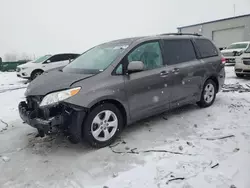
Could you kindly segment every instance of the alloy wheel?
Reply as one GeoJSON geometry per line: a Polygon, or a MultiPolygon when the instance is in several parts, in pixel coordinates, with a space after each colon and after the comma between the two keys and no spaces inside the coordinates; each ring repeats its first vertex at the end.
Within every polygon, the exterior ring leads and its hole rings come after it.
{"type": "Polygon", "coordinates": [[[213,84],[210,83],[206,85],[204,95],[204,99],[206,103],[209,103],[213,101],[214,97],[215,89],[213,85],[213,84]]]}
{"type": "Polygon", "coordinates": [[[104,110],[97,114],[94,118],[91,125],[91,133],[96,140],[102,142],[108,141],[110,139],[114,136],[117,130],[118,126],[118,121],[117,117],[115,113],[109,110],[104,110]]]}

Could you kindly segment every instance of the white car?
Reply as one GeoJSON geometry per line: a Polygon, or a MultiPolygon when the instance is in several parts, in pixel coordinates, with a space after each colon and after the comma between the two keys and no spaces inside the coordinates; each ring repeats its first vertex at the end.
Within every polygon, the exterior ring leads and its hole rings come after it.
{"type": "Polygon", "coordinates": [[[250,75],[250,45],[249,48],[247,50],[246,49],[242,55],[236,58],[235,71],[236,76],[239,77],[244,77],[246,75],[250,75]]]}
{"type": "Polygon", "coordinates": [[[68,53],[66,54],[46,55],[39,58],[33,61],[28,62],[24,64],[17,66],[16,72],[18,77],[29,79],[33,80],[34,79],[45,71],[49,71],[49,70],[65,66],[71,62],[73,60],[79,56],[79,54],[68,53]]]}
{"type": "Polygon", "coordinates": [[[250,41],[246,41],[248,42],[240,42],[234,43],[229,46],[225,49],[221,51],[222,55],[225,57],[226,61],[226,65],[235,65],[236,59],[236,57],[241,56],[244,52],[245,50],[249,48],[250,44],[250,41]]]}

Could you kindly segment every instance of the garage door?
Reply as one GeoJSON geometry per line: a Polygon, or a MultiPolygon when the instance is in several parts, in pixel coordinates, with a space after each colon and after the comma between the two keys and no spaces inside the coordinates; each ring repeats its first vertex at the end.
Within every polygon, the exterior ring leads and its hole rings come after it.
{"type": "Polygon", "coordinates": [[[232,43],[236,42],[240,42],[243,41],[244,37],[244,27],[238,27],[236,28],[232,28],[223,30],[213,31],[213,38],[212,38],[215,43],[219,48],[223,47],[227,47],[228,46],[232,43]]]}

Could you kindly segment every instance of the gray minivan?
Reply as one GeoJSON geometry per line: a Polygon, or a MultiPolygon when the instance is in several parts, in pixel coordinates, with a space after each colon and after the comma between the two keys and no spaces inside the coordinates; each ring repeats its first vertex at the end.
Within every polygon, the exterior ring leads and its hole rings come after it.
{"type": "Polygon", "coordinates": [[[75,143],[79,142],[82,138],[95,147],[103,147],[109,145],[125,126],[142,119],[190,103],[196,103],[201,107],[207,107],[213,104],[217,93],[221,88],[224,83],[225,77],[225,72],[224,67],[225,61],[220,52],[211,41],[197,34],[190,34],[175,33],[152,36],[123,39],[109,42],[91,48],[62,69],[51,71],[43,74],[30,83],[25,93],[26,100],[19,103],[19,112],[21,117],[25,122],[38,130],[39,135],[50,134],[62,129],[67,133],[70,141],[75,143]]]}

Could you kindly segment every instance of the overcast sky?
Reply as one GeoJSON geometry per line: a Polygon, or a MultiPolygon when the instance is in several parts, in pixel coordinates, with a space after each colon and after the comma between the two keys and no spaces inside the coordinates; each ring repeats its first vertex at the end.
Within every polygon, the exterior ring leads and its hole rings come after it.
{"type": "Polygon", "coordinates": [[[81,53],[85,50],[101,42],[126,37],[171,32],[175,32],[177,27],[217,19],[229,17],[234,15],[233,3],[236,5],[236,15],[246,14],[250,13],[250,0],[0,0],[0,56],[4,57],[4,54],[10,52],[34,54],[37,56],[62,52],[77,52],[81,53]]]}

